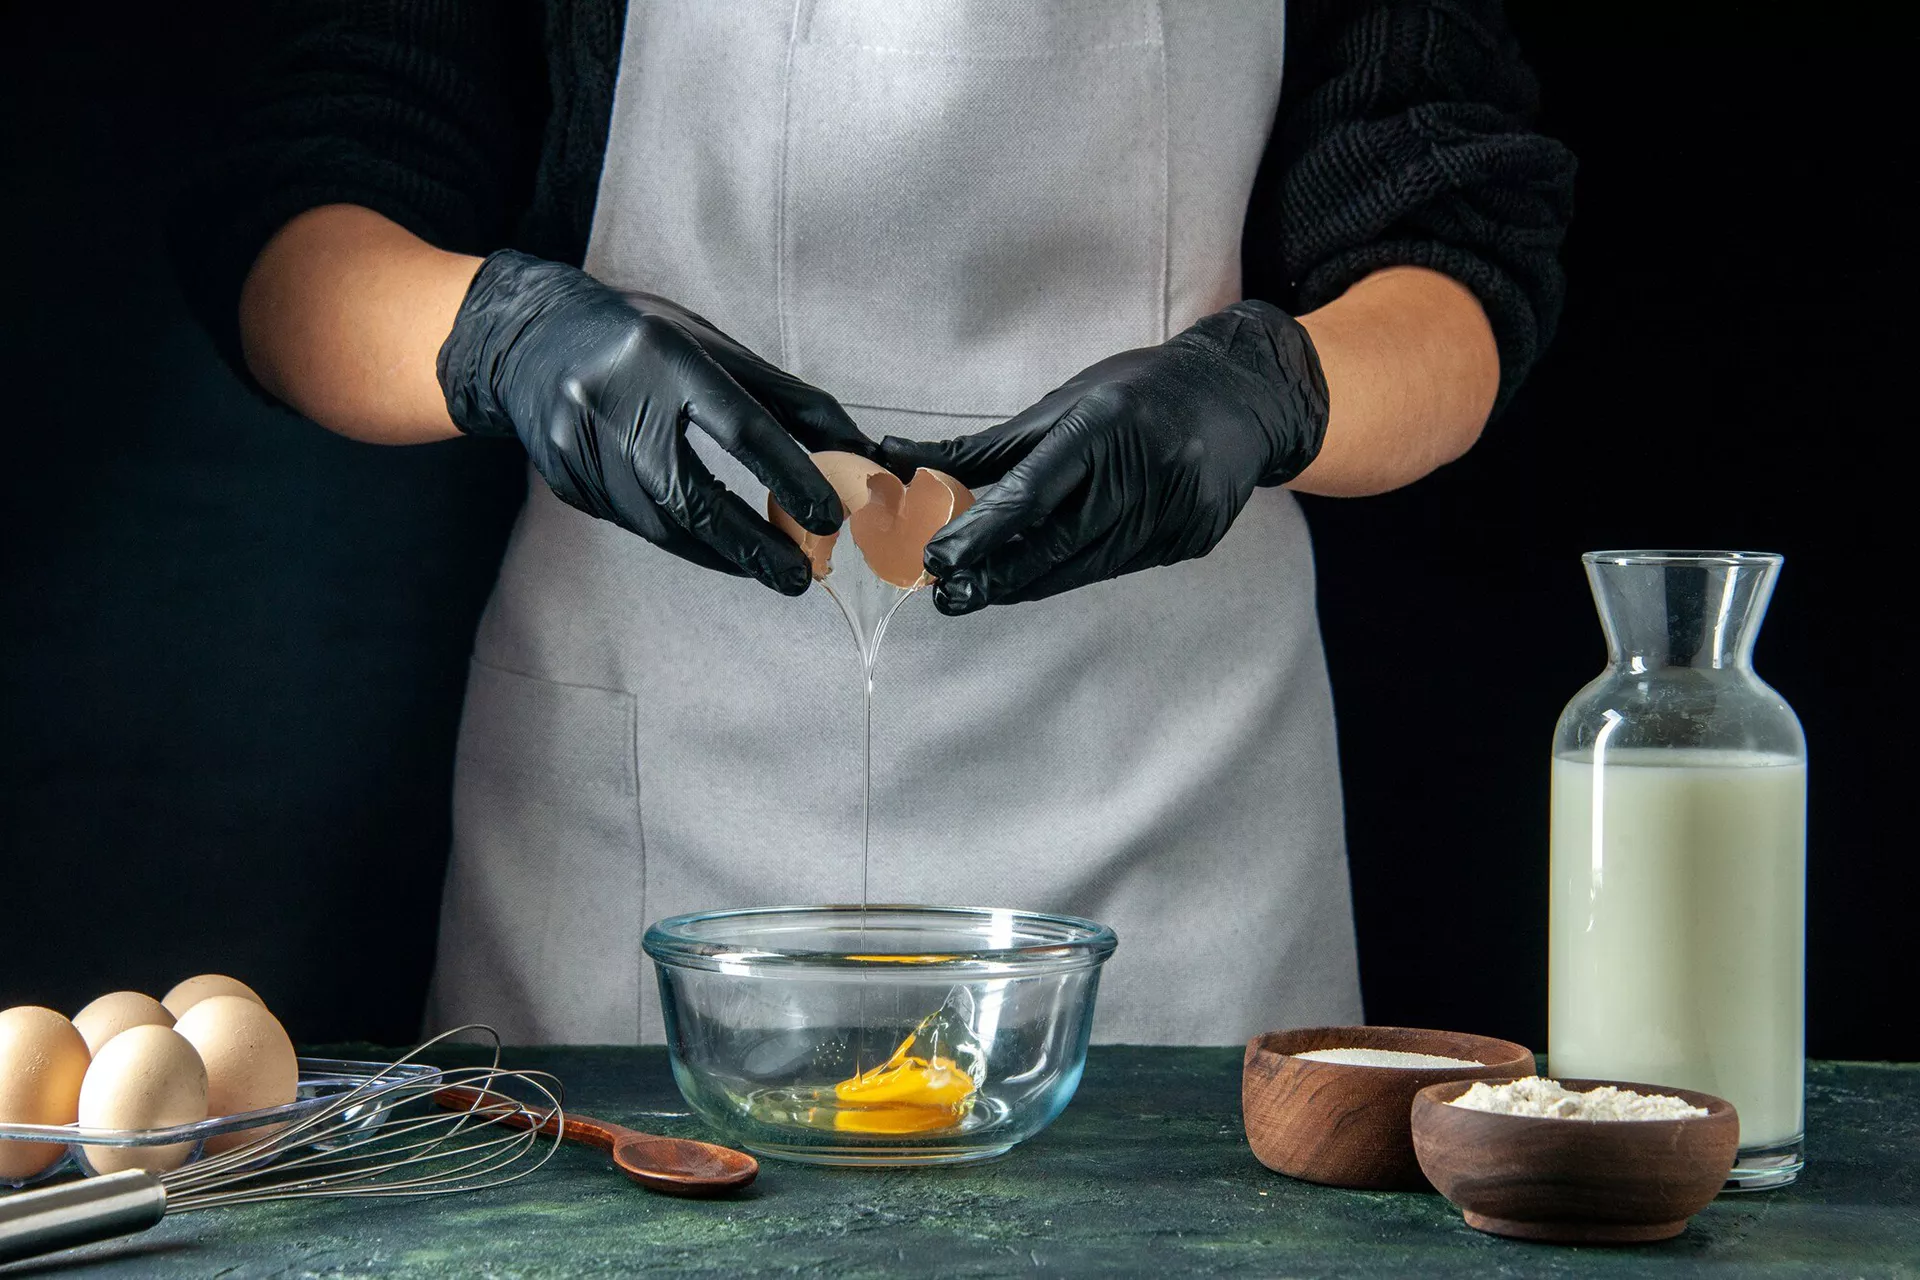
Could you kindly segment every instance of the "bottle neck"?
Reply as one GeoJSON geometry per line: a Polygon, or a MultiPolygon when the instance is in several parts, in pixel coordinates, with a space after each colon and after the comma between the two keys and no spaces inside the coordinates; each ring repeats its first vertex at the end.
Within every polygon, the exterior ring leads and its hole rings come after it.
{"type": "Polygon", "coordinates": [[[1734,553],[1710,555],[1621,555],[1616,558],[1588,558],[1588,573],[1606,636],[1610,662],[1617,672],[1635,674],[1677,669],[1752,675],[1752,653],[1778,568],[1779,558],[1734,553]]]}
{"type": "Polygon", "coordinates": [[[1666,670],[1689,670],[1703,673],[1722,672],[1731,675],[1753,676],[1751,640],[1743,647],[1727,648],[1712,646],[1690,648],[1648,642],[1642,639],[1618,644],[1609,637],[1608,663],[1619,674],[1646,674],[1666,670]]]}

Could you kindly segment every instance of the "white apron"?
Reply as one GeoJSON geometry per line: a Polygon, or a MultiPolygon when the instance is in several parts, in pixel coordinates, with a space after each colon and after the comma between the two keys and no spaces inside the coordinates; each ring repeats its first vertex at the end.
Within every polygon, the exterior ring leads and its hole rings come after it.
{"type": "MultiPolygon", "coordinates": [[[[586,270],[609,284],[670,296],[841,402],[870,436],[947,437],[1010,416],[1097,358],[1161,340],[1240,296],[1239,243],[1249,190],[1278,101],[1282,6],[1242,0],[632,0],[586,270]]],[[[871,901],[1017,907],[1077,914],[1112,924],[1122,941],[1101,985],[1095,1038],[1142,1043],[1232,1043],[1266,1027],[1360,1020],[1330,694],[1319,643],[1309,536],[1291,495],[1262,489],[1209,557],[955,620],[910,600],[886,633],[876,684],[871,901]]],[[[652,919],[707,908],[859,900],[862,700],[854,644],[832,601],[817,588],[798,600],[691,565],[558,502],[534,476],[475,649],[457,762],[454,832],[430,1018],[438,1026],[485,1020],[516,1042],[658,1041],[659,998],[639,941],[652,919]]],[[[755,507],[765,490],[696,431],[702,457],[755,507]]]]}

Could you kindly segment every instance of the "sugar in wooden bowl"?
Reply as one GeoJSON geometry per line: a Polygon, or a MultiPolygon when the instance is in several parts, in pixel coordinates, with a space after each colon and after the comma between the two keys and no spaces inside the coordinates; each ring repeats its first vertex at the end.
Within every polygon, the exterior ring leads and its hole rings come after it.
{"type": "Polygon", "coordinates": [[[1532,1051],[1511,1041],[1463,1033],[1413,1028],[1352,1026],[1305,1028],[1265,1033],[1249,1040],[1243,1062],[1242,1099],[1244,1129],[1253,1153],[1265,1166],[1283,1174],[1323,1184],[1362,1189],[1422,1189],[1429,1186],[1414,1155],[1410,1126],[1412,1098],[1424,1087],[1441,1082],[1502,1081],[1534,1074],[1532,1051]]]}

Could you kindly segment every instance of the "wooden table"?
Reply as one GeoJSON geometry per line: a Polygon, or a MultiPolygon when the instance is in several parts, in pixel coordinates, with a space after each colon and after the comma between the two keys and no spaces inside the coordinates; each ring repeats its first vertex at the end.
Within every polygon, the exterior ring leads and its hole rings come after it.
{"type": "MultiPolygon", "coordinates": [[[[249,1276],[609,1276],[637,1273],[726,1277],[828,1273],[848,1275],[1661,1276],[1775,1277],[1828,1275],[1920,1277],[1920,1065],[1816,1063],[1809,1070],[1809,1169],[1791,1189],[1718,1199],[1676,1241],[1628,1249],[1570,1248],[1505,1241],[1467,1230],[1456,1211],[1434,1194],[1348,1192],[1295,1182],[1261,1168],[1246,1149],[1238,1112],[1239,1050],[1107,1047],[1094,1049],[1078,1098],[1049,1130],[1002,1160],[972,1167],[902,1171],[830,1170],[765,1161],[759,1182],[735,1200],[690,1203],[651,1195],[614,1173],[598,1153],[570,1146],[542,1171],[510,1188],[433,1201],[286,1203],[181,1216],[136,1239],[104,1244],[0,1275],[249,1276]]],[[[581,1111],[655,1131],[710,1136],[685,1113],[658,1048],[516,1050],[514,1063],[556,1071],[581,1111]]]]}

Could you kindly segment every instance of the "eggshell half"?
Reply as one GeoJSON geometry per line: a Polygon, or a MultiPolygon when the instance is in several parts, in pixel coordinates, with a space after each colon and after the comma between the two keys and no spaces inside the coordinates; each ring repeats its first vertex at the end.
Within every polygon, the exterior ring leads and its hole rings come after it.
{"type": "Polygon", "coordinates": [[[161,1003],[177,1019],[184,1015],[195,1003],[213,996],[238,996],[264,1007],[264,1001],[252,988],[234,978],[219,974],[206,974],[189,978],[177,984],[162,997],[161,1003]]]}
{"type": "Polygon", "coordinates": [[[852,517],[852,534],[871,568],[879,577],[895,586],[911,589],[930,584],[934,579],[923,570],[927,542],[949,521],[972,505],[974,495],[951,475],[921,467],[904,489],[890,474],[891,488],[871,487],[872,501],[852,517]]]}
{"type": "MultiPolygon", "coordinates": [[[[85,1040],[71,1022],[53,1010],[38,1006],[20,1006],[0,1011],[0,1122],[45,1125],[71,1124],[76,1119],[80,1089],[90,1058],[85,1040]]],[[[0,1181],[18,1182],[39,1174],[61,1159],[67,1150],[61,1142],[0,1141],[0,1181]]]]}
{"type": "MultiPolygon", "coordinates": [[[[293,1102],[297,1096],[298,1068],[294,1047],[278,1020],[262,1006],[241,996],[215,995],[195,1003],[177,1022],[174,1029],[194,1046],[205,1066],[208,1084],[207,1115],[213,1118],[293,1102]]],[[[206,1144],[207,1154],[216,1154],[267,1136],[280,1126],[268,1125],[210,1138],[206,1144]]]]}
{"type": "MultiPolygon", "coordinates": [[[[175,1030],[159,1025],[147,1024],[129,1028],[102,1045],[85,1074],[78,1102],[78,1121],[81,1127],[107,1129],[151,1129],[193,1123],[207,1118],[208,1075],[195,1047],[175,1030]]],[[[195,1146],[191,1141],[155,1146],[84,1146],[87,1162],[98,1175],[139,1168],[153,1174],[167,1172],[183,1164],[195,1146]]]]}
{"type": "Polygon", "coordinates": [[[176,1018],[161,1002],[139,992],[121,991],[107,994],[91,1002],[74,1016],[73,1024],[86,1041],[90,1053],[97,1054],[104,1045],[122,1032],[132,1027],[149,1025],[171,1028],[176,1018]]]}

